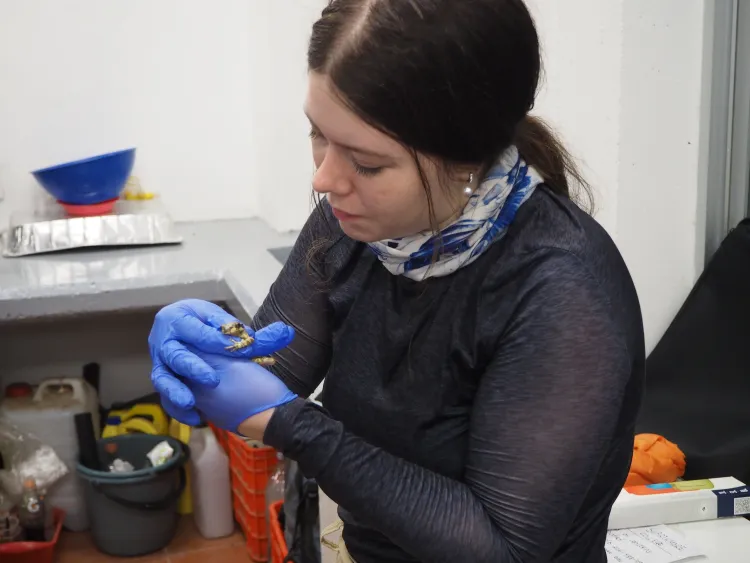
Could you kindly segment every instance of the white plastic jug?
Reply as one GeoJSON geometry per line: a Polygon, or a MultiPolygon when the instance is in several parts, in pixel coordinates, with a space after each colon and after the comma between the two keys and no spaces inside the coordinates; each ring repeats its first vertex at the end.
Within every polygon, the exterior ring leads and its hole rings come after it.
{"type": "Polygon", "coordinates": [[[208,539],[221,538],[232,534],[235,529],[233,513],[229,459],[219,444],[212,430],[207,427],[193,428],[189,443],[191,453],[193,510],[195,524],[201,534],[208,539]]]}
{"type": "Polygon", "coordinates": [[[0,415],[6,418],[24,432],[31,433],[44,443],[52,447],[69,469],[69,473],[54,486],[47,497],[50,504],[66,511],[64,526],[73,531],[85,531],[89,525],[82,488],[76,470],[79,454],[74,415],[84,413],[90,413],[94,422],[95,434],[98,439],[99,425],[98,397],[95,390],[81,378],[62,377],[47,379],[40,384],[32,396],[5,398],[0,405],[0,415]]]}

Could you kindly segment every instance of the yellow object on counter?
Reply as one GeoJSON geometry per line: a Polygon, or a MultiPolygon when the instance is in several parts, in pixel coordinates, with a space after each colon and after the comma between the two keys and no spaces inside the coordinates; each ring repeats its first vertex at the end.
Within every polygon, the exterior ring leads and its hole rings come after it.
{"type": "Polygon", "coordinates": [[[142,187],[140,180],[135,176],[130,176],[127,181],[123,193],[124,200],[150,200],[154,198],[155,194],[145,191],[142,187]]]}
{"type": "MultiPolygon", "coordinates": [[[[178,505],[177,510],[180,515],[187,515],[193,513],[193,506],[191,476],[191,471],[190,462],[185,466],[186,472],[186,485],[184,490],[178,501],[178,505]]],[[[173,418],[169,424],[169,435],[187,446],[189,442],[192,428],[184,424],[173,418]]]]}

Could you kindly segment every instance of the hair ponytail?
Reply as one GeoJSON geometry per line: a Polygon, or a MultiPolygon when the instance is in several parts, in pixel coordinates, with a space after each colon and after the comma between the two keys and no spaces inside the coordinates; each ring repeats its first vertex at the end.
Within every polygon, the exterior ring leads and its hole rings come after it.
{"type": "Polygon", "coordinates": [[[593,211],[593,200],[588,183],[580,172],[575,160],[554,131],[542,118],[526,115],[516,128],[514,143],[527,163],[535,167],[544,179],[544,183],[555,193],[571,199],[587,211],[593,211]]]}

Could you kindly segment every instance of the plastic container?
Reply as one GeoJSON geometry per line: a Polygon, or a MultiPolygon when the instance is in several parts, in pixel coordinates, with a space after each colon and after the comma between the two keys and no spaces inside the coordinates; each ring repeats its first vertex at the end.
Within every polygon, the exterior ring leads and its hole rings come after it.
{"type": "Polygon", "coordinates": [[[288,554],[288,547],[286,543],[283,530],[279,521],[279,514],[283,507],[283,501],[277,501],[269,506],[271,542],[271,563],[283,563],[288,554]]]}
{"type": "Polygon", "coordinates": [[[114,198],[103,202],[94,204],[82,205],[71,204],[63,202],[59,202],[67,214],[72,217],[92,217],[96,216],[107,215],[113,212],[115,205],[119,198],[114,198]]]}
{"type": "Polygon", "coordinates": [[[54,510],[55,531],[53,539],[48,542],[19,542],[0,544],[0,560],[3,563],[54,563],[55,559],[55,549],[59,540],[65,516],[64,511],[59,509],[54,510]]]}
{"type": "Polygon", "coordinates": [[[149,403],[142,403],[122,408],[112,408],[107,414],[101,438],[107,438],[118,435],[137,432],[158,435],[174,435],[169,432],[169,421],[166,414],[160,405],[149,403]]]}
{"type": "Polygon", "coordinates": [[[228,438],[228,433],[224,430],[217,427],[210,423],[207,423],[212,430],[220,445],[226,454],[229,455],[228,438]]]}
{"type": "Polygon", "coordinates": [[[220,538],[231,535],[235,529],[233,510],[229,460],[212,431],[207,427],[193,429],[189,444],[191,452],[192,494],[194,506],[194,521],[201,535],[208,539],[220,538]]]}
{"type": "Polygon", "coordinates": [[[107,554],[120,557],[131,557],[144,555],[161,550],[174,538],[178,523],[177,502],[186,485],[185,466],[189,459],[190,449],[178,440],[170,437],[139,434],[131,434],[101,440],[97,443],[101,463],[105,464],[114,456],[132,464],[136,470],[129,473],[113,473],[93,470],[79,464],[77,470],[84,482],[87,506],[92,518],[92,538],[97,548],[107,554]],[[173,456],[165,463],[157,467],[148,466],[147,453],[162,441],[167,441],[174,450],[173,456]]]}
{"type": "Polygon", "coordinates": [[[134,166],[135,148],[119,151],[65,163],[33,171],[33,176],[48,193],[61,203],[83,206],[102,203],[119,198],[134,166]]]}
{"type": "Polygon", "coordinates": [[[79,456],[79,449],[74,415],[85,413],[91,414],[95,428],[100,428],[98,399],[96,391],[81,378],[63,377],[44,380],[38,387],[32,396],[10,397],[4,399],[0,405],[0,415],[5,417],[22,431],[33,434],[42,442],[52,447],[60,458],[68,467],[70,472],[53,486],[47,497],[48,503],[65,511],[65,527],[73,531],[85,531],[89,526],[82,485],[75,472],[79,456]]]}
{"type": "MultiPolygon", "coordinates": [[[[276,452],[272,447],[250,445],[236,434],[225,432],[227,447],[229,452],[232,483],[234,514],[245,536],[247,552],[253,561],[267,561],[269,542],[266,519],[265,492],[269,478],[274,471],[277,463],[276,452]]],[[[219,436],[224,431],[218,430],[219,436]]]]}
{"type": "Polygon", "coordinates": [[[19,523],[23,530],[24,540],[35,542],[43,542],[50,541],[54,534],[54,527],[53,522],[48,516],[52,516],[51,509],[37,489],[36,482],[33,478],[29,478],[24,481],[23,488],[23,495],[18,508],[18,513],[19,523]]]}
{"type": "Polygon", "coordinates": [[[20,541],[22,538],[22,531],[19,520],[17,508],[8,496],[3,493],[2,487],[0,487],[0,544],[20,541]]]}

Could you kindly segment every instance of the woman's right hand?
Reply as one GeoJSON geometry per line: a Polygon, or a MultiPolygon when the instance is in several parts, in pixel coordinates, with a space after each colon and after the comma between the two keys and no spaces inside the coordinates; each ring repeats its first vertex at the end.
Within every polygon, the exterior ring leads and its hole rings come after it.
{"type": "Polygon", "coordinates": [[[195,409],[195,397],[184,381],[212,388],[218,386],[219,378],[215,370],[197,355],[201,352],[248,359],[272,354],[290,344],[294,336],[293,328],[283,323],[274,323],[256,333],[249,327],[244,327],[255,340],[251,346],[231,352],[227,348],[235,342],[228,336],[223,334],[220,329],[222,325],[238,320],[213,303],[195,299],[189,299],[176,302],[161,309],[157,314],[148,339],[149,348],[153,364],[151,376],[153,385],[162,397],[162,403],[168,414],[186,424],[195,425],[200,422],[200,416],[195,409]]]}

